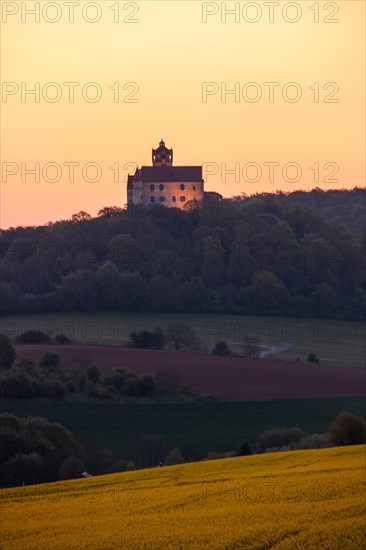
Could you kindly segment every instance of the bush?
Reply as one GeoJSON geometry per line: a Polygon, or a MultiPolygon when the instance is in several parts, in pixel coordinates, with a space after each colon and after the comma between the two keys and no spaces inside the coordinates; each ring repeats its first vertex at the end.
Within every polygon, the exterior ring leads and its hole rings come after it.
{"type": "Polygon", "coordinates": [[[49,368],[49,367],[54,368],[59,368],[60,364],[60,359],[58,354],[52,351],[46,351],[42,357],[39,361],[39,366],[49,368]]]}
{"type": "Polygon", "coordinates": [[[139,376],[137,383],[138,383],[139,393],[142,396],[147,396],[152,395],[155,393],[156,389],[155,380],[153,375],[149,374],[143,374],[139,376]]]}
{"type": "Polygon", "coordinates": [[[101,379],[101,373],[99,368],[96,365],[92,365],[87,369],[86,373],[90,381],[91,381],[94,383],[100,383],[101,379]]]}
{"type": "Polygon", "coordinates": [[[28,454],[26,454],[19,452],[3,464],[0,466],[0,481],[2,485],[19,485],[23,483],[30,484],[39,482],[44,480],[45,476],[43,459],[35,451],[28,454]]]}
{"type": "Polygon", "coordinates": [[[83,462],[78,458],[72,455],[65,459],[61,466],[60,465],[58,476],[60,480],[72,479],[76,478],[81,477],[81,475],[85,469],[83,462]]]}
{"type": "Polygon", "coordinates": [[[145,349],[160,349],[164,348],[165,340],[165,336],[163,331],[159,326],[152,331],[146,330],[138,331],[134,331],[130,333],[130,337],[133,347],[145,349]]]}
{"type": "Polygon", "coordinates": [[[7,335],[0,333],[0,368],[10,368],[15,360],[16,354],[14,347],[11,343],[10,339],[7,335]]]}
{"type": "Polygon", "coordinates": [[[36,370],[37,367],[36,362],[34,358],[24,358],[19,361],[18,366],[19,368],[24,369],[30,374],[33,374],[36,370]]]}
{"type": "Polygon", "coordinates": [[[214,355],[218,355],[222,356],[226,355],[230,355],[231,353],[225,341],[220,341],[216,343],[214,348],[212,352],[214,355]]]}
{"type": "Polygon", "coordinates": [[[324,448],[328,446],[328,434],[319,434],[315,433],[310,435],[305,436],[297,445],[296,443],[296,449],[315,449],[324,448]]]}
{"type": "Polygon", "coordinates": [[[132,456],[135,458],[138,465],[144,467],[152,467],[164,462],[165,459],[169,452],[169,444],[160,436],[148,435],[150,436],[144,435],[139,438],[135,443],[133,447],[132,456]]]}
{"type": "Polygon", "coordinates": [[[70,344],[71,342],[71,341],[67,336],[63,334],[60,334],[55,336],[55,342],[62,345],[70,344]]]}
{"type": "Polygon", "coordinates": [[[126,471],[129,471],[136,470],[136,466],[134,462],[131,460],[129,460],[126,465],[126,471]]]}
{"type": "Polygon", "coordinates": [[[244,456],[251,455],[253,452],[251,447],[247,441],[243,441],[238,447],[238,448],[237,452],[238,456],[244,456]]]}
{"type": "Polygon", "coordinates": [[[140,394],[140,388],[138,380],[138,378],[132,377],[127,380],[127,381],[123,389],[123,393],[128,396],[139,396],[140,394]]]}
{"type": "Polygon", "coordinates": [[[295,427],[296,428],[285,429],[287,428],[269,430],[264,432],[259,438],[257,444],[257,452],[262,453],[266,451],[266,449],[271,449],[275,448],[278,449],[284,446],[288,446],[292,443],[297,443],[302,440],[306,436],[302,429],[295,427]]]}
{"type": "Polygon", "coordinates": [[[176,448],[171,449],[165,460],[165,464],[167,465],[171,465],[180,464],[185,462],[184,458],[179,448],[175,447],[176,448]]]}
{"type": "Polygon", "coordinates": [[[312,353],[311,352],[308,356],[307,361],[313,363],[319,363],[319,358],[317,358],[316,354],[312,353]]]}
{"type": "Polygon", "coordinates": [[[17,343],[28,344],[39,344],[46,343],[50,341],[50,338],[45,334],[41,331],[34,330],[30,330],[23,333],[16,337],[16,341],[17,343]]]}
{"type": "Polygon", "coordinates": [[[347,412],[341,412],[332,423],[329,430],[329,441],[331,445],[338,446],[354,445],[366,443],[366,421],[361,417],[355,416],[347,412]]]}
{"type": "Polygon", "coordinates": [[[199,456],[198,450],[195,444],[191,442],[185,442],[184,444],[180,446],[180,448],[182,455],[187,462],[194,461],[198,460],[199,456]]]}

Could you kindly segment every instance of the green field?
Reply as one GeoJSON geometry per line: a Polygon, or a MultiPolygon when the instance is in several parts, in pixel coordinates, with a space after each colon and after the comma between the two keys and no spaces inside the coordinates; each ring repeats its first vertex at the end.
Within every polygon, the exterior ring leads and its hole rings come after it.
{"type": "Polygon", "coordinates": [[[107,448],[123,456],[127,453],[136,439],[142,434],[161,435],[174,447],[189,441],[195,443],[201,454],[205,455],[210,450],[221,452],[231,451],[240,441],[247,440],[253,445],[261,433],[272,427],[291,427],[298,426],[308,433],[326,433],[330,423],[339,412],[348,411],[354,414],[365,416],[365,400],[361,396],[347,398],[326,398],[236,402],[219,402],[151,404],[85,403],[57,402],[3,402],[0,412],[9,412],[19,416],[43,416],[63,424],[72,431],[81,443],[107,448]]]}
{"type": "Polygon", "coordinates": [[[218,340],[225,340],[232,351],[242,354],[242,342],[247,339],[271,353],[270,358],[306,361],[309,353],[315,353],[322,363],[351,367],[366,367],[366,334],[364,324],[351,322],[316,319],[308,319],[202,314],[174,314],[112,313],[86,313],[40,314],[2,317],[0,330],[13,338],[22,332],[32,329],[42,330],[52,336],[63,332],[77,343],[85,345],[95,345],[118,346],[126,342],[131,331],[158,326],[165,327],[172,322],[181,322],[189,324],[196,333],[202,351],[210,351],[218,340]]]}

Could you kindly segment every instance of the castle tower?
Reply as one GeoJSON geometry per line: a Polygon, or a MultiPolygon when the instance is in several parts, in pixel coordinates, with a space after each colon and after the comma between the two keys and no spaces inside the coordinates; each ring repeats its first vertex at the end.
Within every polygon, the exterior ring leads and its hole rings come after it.
{"type": "Polygon", "coordinates": [[[153,166],[172,166],[173,156],[173,149],[168,149],[165,145],[165,141],[161,140],[157,149],[152,149],[152,160],[153,166]]]}

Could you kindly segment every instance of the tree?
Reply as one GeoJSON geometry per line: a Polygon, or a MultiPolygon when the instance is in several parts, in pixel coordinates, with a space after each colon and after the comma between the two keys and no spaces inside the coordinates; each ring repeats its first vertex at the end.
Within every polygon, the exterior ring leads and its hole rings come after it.
{"type": "Polygon", "coordinates": [[[238,456],[244,456],[251,455],[253,451],[250,445],[247,441],[243,441],[239,446],[237,452],[238,456]]]}
{"type": "Polygon", "coordinates": [[[366,421],[361,417],[353,415],[348,412],[341,412],[330,425],[329,434],[329,440],[332,445],[337,446],[354,445],[366,443],[366,421]]]}
{"type": "Polygon", "coordinates": [[[72,222],[78,223],[87,221],[91,219],[91,215],[88,213],[84,211],[81,211],[77,213],[72,215],[72,222]]]}
{"type": "Polygon", "coordinates": [[[98,216],[100,217],[109,219],[120,215],[123,211],[123,209],[119,207],[115,206],[111,206],[113,207],[105,207],[100,210],[99,209],[98,216]]]}
{"type": "Polygon", "coordinates": [[[153,375],[151,374],[141,374],[139,377],[137,382],[139,387],[140,395],[145,396],[153,395],[155,393],[156,389],[155,380],[153,375]]]}
{"type": "Polygon", "coordinates": [[[95,365],[91,365],[87,370],[87,375],[89,379],[90,380],[94,383],[100,383],[101,379],[101,373],[99,368],[95,365]]]}
{"type": "Polygon", "coordinates": [[[29,330],[25,332],[16,337],[16,341],[17,343],[26,344],[40,344],[44,343],[49,342],[50,338],[46,334],[39,330],[29,330]]]}
{"type": "Polygon", "coordinates": [[[132,345],[137,348],[148,349],[163,349],[165,342],[165,336],[163,331],[160,327],[156,327],[154,330],[150,331],[149,330],[133,331],[130,333],[130,337],[132,345]]]}
{"type": "Polygon", "coordinates": [[[15,349],[11,342],[9,337],[1,332],[0,335],[0,368],[10,368],[15,360],[16,356],[15,349]]]}
{"type": "Polygon", "coordinates": [[[197,340],[193,330],[187,325],[183,323],[174,323],[167,326],[165,331],[167,338],[172,344],[175,350],[177,351],[183,348],[195,349],[197,346],[197,340]]]}
{"type": "Polygon", "coordinates": [[[83,463],[80,458],[76,457],[72,455],[67,457],[62,464],[59,469],[59,473],[58,475],[60,480],[72,479],[80,477],[85,468],[83,463]]]}
{"type": "Polygon", "coordinates": [[[161,436],[147,435],[142,435],[136,442],[133,447],[132,455],[134,456],[138,464],[143,467],[151,467],[156,466],[160,463],[162,463],[169,452],[169,445],[161,436]]]}
{"type": "Polygon", "coordinates": [[[58,293],[64,309],[86,311],[94,310],[98,304],[99,290],[97,276],[93,271],[85,269],[83,270],[78,270],[69,274],[62,278],[61,282],[58,286],[58,293]]]}
{"type": "Polygon", "coordinates": [[[179,448],[175,447],[176,448],[171,449],[165,460],[165,464],[167,465],[171,465],[180,464],[185,462],[185,460],[179,448]]]}
{"type": "Polygon", "coordinates": [[[230,351],[225,341],[218,341],[220,342],[216,342],[215,346],[212,352],[215,355],[230,355],[231,352],[230,351]]]}
{"type": "Polygon", "coordinates": [[[60,364],[60,359],[58,354],[52,351],[46,351],[39,361],[39,366],[49,368],[47,367],[55,368],[59,368],[60,364]]]}
{"type": "Polygon", "coordinates": [[[191,442],[186,442],[180,446],[180,448],[182,455],[187,462],[195,461],[198,460],[199,456],[198,450],[195,444],[191,442]]]}
{"type": "Polygon", "coordinates": [[[259,438],[257,444],[257,449],[258,453],[264,453],[267,449],[276,447],[278,448],[289,445],[292,443],[297,443],[302,440],[305,436],[303,430],[297,427],[292,428],[285,428],[268,430],[263,433],[259,438]]]}
{"type": "Polygon", "coordinates": [[[129,460],[126,465],[126,471],[131,471],[136,470],[136,466],[134,462],[131,460],[129,460]]]}

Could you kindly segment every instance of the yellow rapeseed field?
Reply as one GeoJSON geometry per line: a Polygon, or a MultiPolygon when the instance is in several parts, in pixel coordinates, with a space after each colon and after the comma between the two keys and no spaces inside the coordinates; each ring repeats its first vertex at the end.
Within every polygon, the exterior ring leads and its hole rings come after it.
{"type": "Polygon", "coordinates": [[[358,550],[366,548],[365,527],[366,490],[365,463],[366,445],[350,447],[268,454],[150,469],[2,491],[1,535],[3,549],[49,550],[53,549],[148,550],[160,549],[175,550],[252,549],[301,550],[305,549],[358,550]]]}

